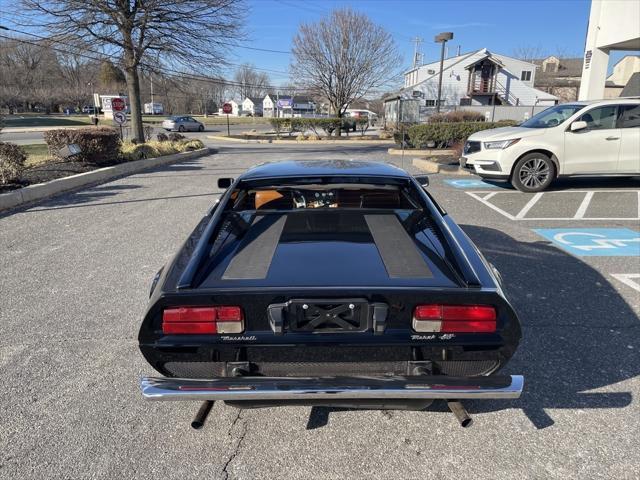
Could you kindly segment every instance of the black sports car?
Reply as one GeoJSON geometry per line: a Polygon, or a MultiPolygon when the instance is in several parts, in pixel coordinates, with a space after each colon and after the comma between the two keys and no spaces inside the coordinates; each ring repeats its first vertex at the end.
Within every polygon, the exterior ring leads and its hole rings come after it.
{"type": "Polygon", "coordinates": [[[459,399],[519,398],[523,385],[523,377],[495,375],[516,351],[521,335],[519,322],[501,287],[499,274],[426,190],[427,177],[415,177],[389,164],[348,161],[301,161],[264,164],[249,170],[236,179],[220,179],[217,186],[226,189],[171,261],[159,271],[152,285],[150,302],[139,333],[140,348],[146,360],[165,377],[141,379],[143,397],[150,400],[199,400],[205,402],[192,425],[201,427],[215,399],[243,408],[279,405],[315,405],[375,408],[425,408],[435,399],[446,399],[463,426],[471,422],[459,399]]]}

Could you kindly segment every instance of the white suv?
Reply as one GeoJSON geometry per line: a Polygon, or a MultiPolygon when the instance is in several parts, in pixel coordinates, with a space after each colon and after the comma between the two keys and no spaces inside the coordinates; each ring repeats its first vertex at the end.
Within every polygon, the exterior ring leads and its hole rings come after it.
{"type": "Polygon", "coordinates": [[[575,102],[553,106],[517,126],[486,130],[471,135],[466,142],[460,162],[463,167],[474,170],[476,174],[484,178],[510,181],[517,189],[527,192],[543,191],[559,175],[640,175],[640,99],[625,98],[593,102],[575,102]]]}

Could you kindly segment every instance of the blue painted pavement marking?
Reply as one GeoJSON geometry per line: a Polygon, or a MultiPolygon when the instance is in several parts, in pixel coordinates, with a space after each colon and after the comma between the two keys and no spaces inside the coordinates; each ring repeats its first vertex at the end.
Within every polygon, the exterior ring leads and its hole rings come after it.
{"type": "Polygon", "coordinates": [[[443,181],[451,186],[461,189],[469,189],[473,188],[486,189],[493,189],[500,188],[499,186],[476,179],[447,179],[443,181]]]}
{"type": "Polygon", "coordinates": [[[626,228],[564,228],[560,229],[533,229],[536,233],[551,241],[554,245],[570,253],[579,256],[640,256],[640,233],[626,228]]]}

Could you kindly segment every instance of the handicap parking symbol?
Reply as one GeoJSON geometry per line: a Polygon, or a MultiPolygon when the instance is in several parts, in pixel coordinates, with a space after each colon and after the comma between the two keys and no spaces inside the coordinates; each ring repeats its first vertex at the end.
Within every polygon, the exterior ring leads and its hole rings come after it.
{"type": "Polygon", "coordinates": [[[572,254],[579,256],[640,256],[640,233],[627,228],[566,228],[562,229],[533,229],[537,233],[550,241],[556,246],[572,254]]]}
{"type": "Polygon", "coordinates": [[[445,179],[444,182],[456,188],[463,189],[469,189],[474,188],[485,189],[500,188],[496,185],[477,179],[445,179]]]}

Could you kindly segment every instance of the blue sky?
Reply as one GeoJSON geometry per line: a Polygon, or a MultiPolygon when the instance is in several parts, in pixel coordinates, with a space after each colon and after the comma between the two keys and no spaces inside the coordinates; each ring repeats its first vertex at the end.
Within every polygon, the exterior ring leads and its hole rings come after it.
{"type": "MultiPolygon", "coordinates": [[[[423,37],[422,50],[426,62],[439,59],[439,46],[433,42],[433,36],[442,31],[454,31],[455,38],[450,42],[452,53],[460,45],[462,52],[484,48],[510,56],[519,47],[536,47],[546,54],[562,53],[573,56],[582,57],[587,28],[591,0],[299,0],[249,0],[250,10],[247,23],[248,39],[245,46],[287,51],[291,48],[291,41],[300,23],[316,21],[333,9],[347,6],[365,14],[392,33],[404,60],[403,65],[408,67],[412,60],[414,45],[410,40],[416,36],[423,37]]],[[[286,54],[237,49],[230,61],[237,63],[248,60],[257,67],[284,73],[268,72],[274,84],[286,81],[290,56],[286,54]]],[[[625,54],[613,53],[610,66],[625,54]]]]}
{"type": "MultiPolygon", "coordinates": [[[[485,47],[494,52],[511,55],[520,47],[534,47],[544,54],[559,54],[581,57],[584,49],[591,0],[246,0],[250,9],[244,29],[247,35],[244,48],[233,48],[228,59],[231,64],[221,74],[230,79],[237,64],[248,62],[270,75],[272,85],[288,84],[291,42],[301,23],[315,22],[336,8],[347,7],[366,14],[376,23],[381,25],[393,35],[403,60],[403,69],[411,65],[414,47],[412,39],[417,36],[424,40],[421,47],[425,63],[439,59],[439,45],[433,42],[433,37],[441,31],[453,31],[455,36],[449,44],[452,55],[460,45],[462,53],[485,47]],[[254,48],[281,51],[268,52],[254,48]]],[[[13,24],[8,5],[13,4],[12,0],[0,0],[0,11],[5,11],[5,16],[0,15],[1,23],[13,24]]],[[[625,52],[613,52],[609,67],[624,56],[625,52]]],[[[45,34],[32,29],[34,33],[45,34]]]]}

